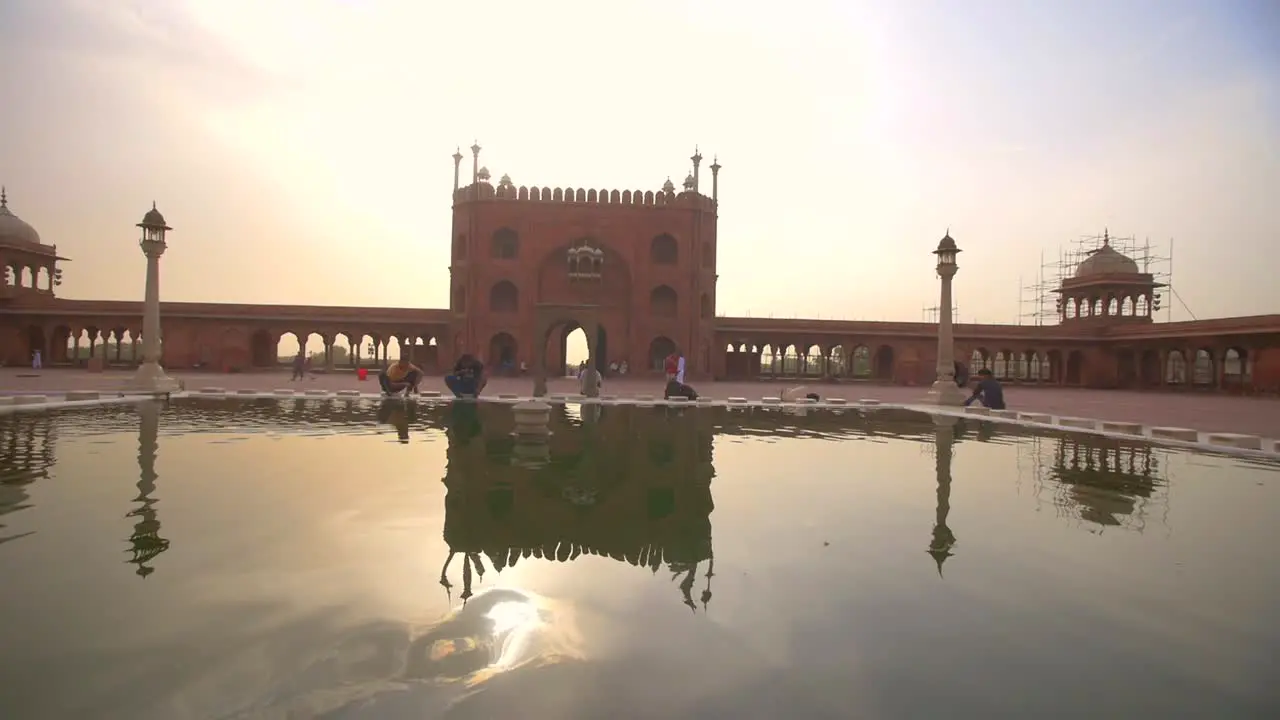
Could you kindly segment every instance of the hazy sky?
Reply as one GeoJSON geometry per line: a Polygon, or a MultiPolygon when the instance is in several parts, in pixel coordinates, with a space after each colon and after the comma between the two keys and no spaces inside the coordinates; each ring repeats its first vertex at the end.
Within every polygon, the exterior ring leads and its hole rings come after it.
{"type": "Polygon", "coordinates": [[[956,291],[961,321],[1014,322],[1020,287],[1074,238],[1103,231],[1175,243],[1174,287],[1198,317],[1280,312],[1280,286],[1274,279],[1280,170],[1280,9],[1276,2],[903,0],[763,3],[703,0],[615,3],[566,0],[451,3],[412,0],[1,0],[0,10],[0,181],[9,187],[10,207],[69,257],[62,293],[77,298],[141,298],[144,265],[133,226],[154,199],[175,228],[164,262],[164,297],[175,300],[446,307],[453,148],[480,139],[483,165],[522,184],[654,189],[685,177],[695,143],[722,162],[718,311],[728,314],[919,320],[938,292],[929,253],[948,226],[964,250],[956,291]]]}

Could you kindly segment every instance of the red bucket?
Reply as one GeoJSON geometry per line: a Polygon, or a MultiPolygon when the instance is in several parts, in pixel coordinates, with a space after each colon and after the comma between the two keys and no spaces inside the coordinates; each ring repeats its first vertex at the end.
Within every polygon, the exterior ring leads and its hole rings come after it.
{"type": "Polygon", "coordinates": [[[368,370],[362,367],[357,369],[357,377],[359,381],[366,381],[368,376],[368,370]]]}

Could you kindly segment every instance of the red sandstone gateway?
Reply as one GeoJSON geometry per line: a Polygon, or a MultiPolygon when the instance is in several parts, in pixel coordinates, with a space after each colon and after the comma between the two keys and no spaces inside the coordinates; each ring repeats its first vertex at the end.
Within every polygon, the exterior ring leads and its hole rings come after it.
{"type": "MultiPolygon", "coordinates": [[[[629,365],[632,374],[661,376],[666,356],[683,347],[690,379],[800,379],[869,380],[906,385],[929,385],[935,378],[936,324],[921,322],[884,322],[722,317],[716,316],[718,163],[710,165],[710,195],[704,191],[700,154],[695,153],[681,191],[669,179],[657,190],[561,188],[516,185],[506,174],[494,185],[474,145],[469,183],[461,180],[462,153],[455,154],[449,307],[439,309],[293,306],[163,302],[163,362],[171,368],[213,367],[230,371],[277,366],[277,345],[284,335],[321,337],[332,369],[352,368],[362,355],[381,365],[391,344],[428,372],[442,373],[462,351],[476,352],[492,367],[530,365],[539,379],[548,367],[563,367],[567,334],[583,327],[592,357],[629,365]],[[347,348],[346,361],[334,362],[334,347],[347,348]]],[[[1280,393],[1280,314],[1156,324],[1160,283],[1104,236],[1057,289],[1056,310],[1045,325],[954,325],[956,356],[975,370],[985,367],[1004,382],[1097,387],[1197,388],[1250,393],[1280,393]]],[[[62,280],[57,251],[8,208],[7,196],[0,196],[0,246],[8,281],[0,295],[0,358],[10,365],[29,365],[36,349],[42,352],[44,366],[134,366],[142,316],[141,302],[65,300],[54,295],[62,280]]],[[[922,255],[933,244],[922,238],[922,255]]]]}

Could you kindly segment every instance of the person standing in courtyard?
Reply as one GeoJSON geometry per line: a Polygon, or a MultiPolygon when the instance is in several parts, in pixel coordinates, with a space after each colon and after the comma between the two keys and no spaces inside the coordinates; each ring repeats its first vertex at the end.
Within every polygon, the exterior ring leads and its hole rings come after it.
{"type": "Polygon", "coordinates": [[[378,379],[383,393],[388,396],[402,392],[406,394],[415,394],[419,392],[418,386],[423,376],[421,369],[415,366],[406,357],[402,357],[381,372],[378,379]]]}
{"type": "Polygon", "coordinates": [[[664,358],[663,367],[666,381],[669,382],[676,380],[679,368],[679,354],[678,350],[674,349],[664,358]]]}
{"type": "Polygon", "coordinates": [[[33,351],[32,364],[32,370],[38,370],[42,369],[42,352],[39,348],[33,351]]]}
{"type": "Polygon", "coordinates": [[[984,407],[994,410],[1006,410],[1002,385],[993,376],[989,369],[983,368],[978,371],[978,381],[973,393],[964,403],[965,408],[980,400],[984,407]]]}
{"type": "Polygon", "coordinates": [[[457,399],[466,397],[477,398],[487,383],[483,364],[477,357],[465,352],[456,362],[451,374],[445,377],[445,384],[457,399]]]}

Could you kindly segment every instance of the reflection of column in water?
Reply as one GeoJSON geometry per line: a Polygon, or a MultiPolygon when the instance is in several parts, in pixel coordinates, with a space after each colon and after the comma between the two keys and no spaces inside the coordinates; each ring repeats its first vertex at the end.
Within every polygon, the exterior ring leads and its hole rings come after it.
{"type": "Polygon", "coordinates": [[[955,443],[954,432],[958,418],[943,416],[934,416],[935,464],[937,485],[936,494],[935,520],[928,552],[935,560],[939,576],[942,577],[943,563],[954,554],[952,551],[958,540],[946,523],[950,507],[949,502],[952,477],[951,478],[953,448],[955,443]]]}
{"type": "Polygon", "coordinates": [[[132,501],[138,505],[126,517],[137,518],[133,532],[129,539],[131,557],[127,562],[137,566],[136,574],[143,578],[155,571],[147,564],[169,548],[169,540],[160,537],[160,524],[155,506],[159,499],[152,498],[158,477],[155,468],[158,449],[160,402],[149,401],[137,405],[139,420],[139,447],[138,460],[140,475],[137,485],[139,495],[132,501]]]}
{"type": "Polygon", "coordinates": [[[550,458],[549,438],[550,432],[549,425],[551,413],[551,405],[537,400],[531,400],[516,404],[513,408],[515,419],[515,428],[514,432],[516,441],[513,449],[512,463],[518,465],[535,469],[545,466],[550,458]]]}

